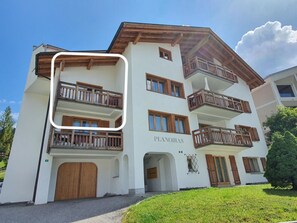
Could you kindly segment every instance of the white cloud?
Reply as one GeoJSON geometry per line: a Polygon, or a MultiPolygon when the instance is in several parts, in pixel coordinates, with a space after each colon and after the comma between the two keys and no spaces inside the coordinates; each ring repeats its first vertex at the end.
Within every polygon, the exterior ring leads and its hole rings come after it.
{"type": "Polygon", "coordinates": [[[0,103],[6,103],[8,101],[5,99],[0,99],[0,103]]]}
{"type": "Polygon", "coordinates": [[[267,76],[267,75],[290,67],[297,66],[297,30],[293,30],[291,26],[283,26],[279,21],[271,22],[270,21],[265,24],[250,31],[243,35],[241,39],[237,44],[235,48],[235,51],[253,68],[263,77],[267,76]]]}

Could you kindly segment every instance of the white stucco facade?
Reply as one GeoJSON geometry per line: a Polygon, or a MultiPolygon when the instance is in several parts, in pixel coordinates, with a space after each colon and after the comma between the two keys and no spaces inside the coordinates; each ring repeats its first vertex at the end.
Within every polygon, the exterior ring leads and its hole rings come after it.
{"type": "MultiPolygon", "coordinates": [[[[57,186],[58,170],[63,163],[91,163],[96,165],[96,197],[101,197],[107,194],[140,194],[149,191],[176,191],[188,188],[211,187],[206,154],[224,158],[226,169],[225,176],[229,177],[227,185],[235,185],[233,171],[228,157],[234,155],[241,185],[266,182],[263,175],[264,171],[260,158],[266,157],[267,149],[251,93],[249,87],[246,82],[238,77],[238,82],[224,89],[211,89],[212,84],[208,90],[249,102],[251,113],[242,113],[228,119],[221,118],[219,113],[212,118],[204,119],[196,113],[189,111],[187,96],[195,92],[197,85],[190,79],[184,79],[182,57],[179,44],[151,43],[138,42],[136,45],[130,42],[123,53],[129,63],[128,98],[127,123],[122,131],[123,137],[123,151],[116,151],[57,148],[49,148],[49,142],[52,136],[49,122],[46,118],[49,95],[49,81],[42,77],[37,77],[33,71],[35,64],[35,54],[45,50],[41,47],[33,51],[32,60],[20,115],[4,183],[0,197],[0,203],[30,201],[34,200],[35,204],[39,204],[54,201],[57,186]],[[235,147],[231,145],[212,145],[199,148],[194,147],[192,131],[200,128],[201,124],[218,127],[234,129],[236,125],[251,126],[257,129],[259,140],[254,142],[251,147],[235,147]],[[156,131],[149,130],[149,114],[150,110],[187,117],[190,131],[186,134],[156,131]],[[176,97],[147,90],[146,84],[147,74],[153,75],[183,84],[185,97],[176,97]],[[258,171],[247,173],[243,162],[243,157],[256,158],[259,167],[258,171]],[[173,60],[160,59],[159,52],[160,47],[171,52],[173,60]],[[189,171],[187,156],[194,156],[198,171],[189,171]],[[156,168],[155,176],[147,177],[151,168],[156,168]]],[[[83,67],[66,67],[62,70],[56,68],[56,73],[60,80],[69,83],[81,82],[101,86],[106,90],[123,93],[124,67],[123,62],[119,60],[116,65],[104,66],[94,66],[90,69],[83,67]]],[[[96,107],[73,102],[64,104],[57,102],[54,119],[57,124],[62,124],[63,116],[80,117],[87,119],[98,119],[109,122],[110,127],[115,126],[115,121],[122,115],[119,110],[96,107]]],[[[214,57],[212,62],[219,63],[214,57]]]]}

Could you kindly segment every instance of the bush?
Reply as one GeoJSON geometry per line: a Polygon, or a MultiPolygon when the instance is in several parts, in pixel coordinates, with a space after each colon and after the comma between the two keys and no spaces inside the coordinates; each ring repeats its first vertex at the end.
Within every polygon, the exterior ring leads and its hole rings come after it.
{"type": "Polygon", "coordinates": [[[284,135],[277,133],[273,134],[272,141],[273,142],[267,156],[267,165],[265,175],[264,175],[273,187],[285,187],[292,186],[293,190],[297,190],[297,138],[290,132],[286,131],[284,135]]]}

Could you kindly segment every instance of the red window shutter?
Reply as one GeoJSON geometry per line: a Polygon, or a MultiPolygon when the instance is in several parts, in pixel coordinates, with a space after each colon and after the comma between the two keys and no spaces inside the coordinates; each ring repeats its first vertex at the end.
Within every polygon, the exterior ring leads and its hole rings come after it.
{"type": "Polygon", "coordinates": [[[215,167],[214,159],[212,155],[208,154],[206,154],[206,158],[208,170],[210,181],[211,186],[218,186],[218,180],[215,167]]]}
{"type": "Polygon", "coordinates": [[[262,164],[263,170],[266,171],[266,158],[265,157],[261,157],[260,159],[262,164]]]}
{"type": "Polygon", "coordinates": [[[235,157],[230,155],[229,158],[231,166],[232,174],[233,172],[234,181],[236,185],[240,185],[241,183],[237,167],[235,157]]]}
{"type": "Polygon", "coordinates": [[[247,113],[251,113],[251,109],[249,105],[249,102],[247,101],[242,101],[243,109],[244,112],[247,113]]]}
{"type": "Polygon", "coordinates": [[[250,163],[249,162],[248,157],[243,157],[242,160],[243,158],[243,162],[245,169],[246,173],[250,173],[251,171],[250,163]]]}

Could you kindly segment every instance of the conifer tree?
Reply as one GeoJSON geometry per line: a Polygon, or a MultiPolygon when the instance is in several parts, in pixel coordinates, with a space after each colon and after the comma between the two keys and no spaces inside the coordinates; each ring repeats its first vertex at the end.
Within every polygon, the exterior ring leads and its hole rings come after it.
{"type": "Polygon", "coordinates": [[[2,158],[6,165],[7,165],[8,158],[9,156],[12,143],[14,134],[14,127],[13,129],[14,121],[11,112],[11,108],[8,106],[3,113],[0,118],[0,152],[2,152],[6,155],[3,157],[2,158]]]}

